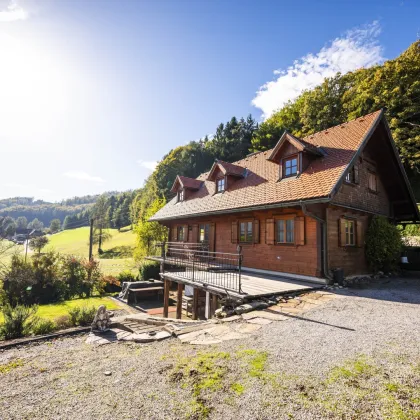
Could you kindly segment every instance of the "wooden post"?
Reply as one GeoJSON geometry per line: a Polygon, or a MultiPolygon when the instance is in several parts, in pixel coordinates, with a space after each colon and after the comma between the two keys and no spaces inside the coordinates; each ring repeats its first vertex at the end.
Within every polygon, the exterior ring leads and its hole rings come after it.
{"type": "Polygon", "coordinates": [[[193,298],[192,313],[192,318],[193,320],[197,320],[198,318],[198,304],[199,290],[198,288],[194,288],[193,298]]]}
{"type": "Polygon", "coordinates": [[[218,302],[218,295],[214,294],[212,295],[211,310],[211,317],[213,317],[215,312],[217,308],[218,302]]]}
{"type": "Polygon", "coordinates": [[[170,281],[165,279],[164,282],[164,302],[163,317],[168,317],[169,296],[170,282],[170,281]]]}
{"type": "Polygon", "coordinates": [[[182,315],[182,299],[184,286],[182,283],[178,283],[177,287],[177,302],[176,315],[176,319],[181,319],[182,315]]]}

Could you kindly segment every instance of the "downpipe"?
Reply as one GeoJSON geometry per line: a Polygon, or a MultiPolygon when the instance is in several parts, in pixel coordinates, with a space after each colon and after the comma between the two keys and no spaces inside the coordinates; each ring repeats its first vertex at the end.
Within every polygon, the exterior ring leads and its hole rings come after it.
{"type": "Polygon", "coordinates": [[[320,223],[321,229],[321,247],[322,259],[321,257],[322,270],[324,277],[331,281],[333,280],[329,273],[328,267],[327,254],[327,246],[326,248],[327,240],[327,225],[326,220],[319,217],[307,209],[306,204],[301,201],[300,204],[302,211],[304,215],[314,219],[320,223]]]}

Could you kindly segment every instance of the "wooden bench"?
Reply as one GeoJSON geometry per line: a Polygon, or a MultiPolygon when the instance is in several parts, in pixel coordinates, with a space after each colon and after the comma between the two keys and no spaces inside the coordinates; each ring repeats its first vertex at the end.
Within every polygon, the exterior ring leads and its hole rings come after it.
{"type": "Polygon", "coordinates": [[[133,293],[134,295],[134,302],[137,303],[137,296],[138,294],[142,294],[146,292],[155,292],[158,294],[163,293],[164,289],[164,287],[160,286],[156,287],[152,287],[138,288],[130,288],[129,290],[129,294],[133,293]]]}

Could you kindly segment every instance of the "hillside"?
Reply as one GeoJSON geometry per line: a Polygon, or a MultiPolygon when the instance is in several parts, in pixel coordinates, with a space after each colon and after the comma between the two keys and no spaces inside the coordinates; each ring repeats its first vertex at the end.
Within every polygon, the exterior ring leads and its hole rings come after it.
{"type": "MultiPolygon", "coordinates": [[[[112,237],[102,245],[104,253],[99,257],[97,253],[97,246],[94,246],[94,257],[100,260],[101,269],[105,274],[116,275],[125,270],[130,270],[137,271],[132,255],[135,244],[136,237],[132,230],[123,230],[119,232],[117,229],[108,229],[106,230],[112,237]]],[[[53,249],[62,254],[70,254],[77,255],[88,258],[89,248],[89,227],[83,227],[60,232],[49,237],[49,243],[47,249],[53,249]]]]}

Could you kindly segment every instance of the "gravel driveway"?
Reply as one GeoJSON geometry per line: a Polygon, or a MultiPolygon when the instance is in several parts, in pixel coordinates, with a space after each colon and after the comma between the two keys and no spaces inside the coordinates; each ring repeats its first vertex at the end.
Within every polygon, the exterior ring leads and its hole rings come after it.
{"type": "Polygon", "coordinates": [[[153,344],[116,343],[94,348],[84,343],[85,335],[0,352],[0,419],[126,419],[221,418],[225,419],[278,418],[312,419],[317,418],[420,418],[420,278],[391,279],[364,289],[342,289],[337,292],[337,298],[302,315],[267,325],[246,340],[225,342],[216,346],[201,347],[181,344],[175,339],[153,344]],[[393,416],[401,411],[403,416],[393,416]]]}

